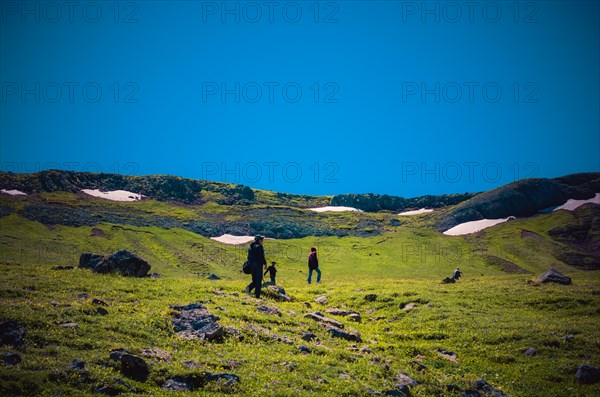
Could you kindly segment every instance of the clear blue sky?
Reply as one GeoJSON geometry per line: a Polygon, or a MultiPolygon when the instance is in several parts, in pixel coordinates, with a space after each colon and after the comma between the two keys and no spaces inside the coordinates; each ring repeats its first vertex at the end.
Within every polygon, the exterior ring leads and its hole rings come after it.
{"type": "Polygon", "coordinates": [[[468,2],[337,1],[221,2],[186,1],[90,2],[2,2],[0,12],[0,82],[0,164],[3,171],[27,172],[50,168],[142,174],[170,174],[199,179],[224,180],[282,192],[325,194],[374,192],[405,196],[487,190],[526,176],[553,177],[576,172],[600,171],[600,30],[600,7],[597,1],[479,2],[472,8],[468,2]]]}

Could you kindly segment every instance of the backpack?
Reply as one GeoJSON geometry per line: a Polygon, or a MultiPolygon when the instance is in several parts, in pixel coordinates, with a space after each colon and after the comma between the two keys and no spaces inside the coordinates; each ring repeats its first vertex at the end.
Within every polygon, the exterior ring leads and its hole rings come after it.
{"type": "Polygon", "coordinates": [[[247,260],[243,265],[242,270],[244,274],[250,274],[252,273],[252,269],[250,264],[247,260]]]}
{"type": "Polygon", "coordinates": [[[308,263],[309,269],[313,270],[317,268],[318,266],[318,261],[316,255],[316,253],[312,252],[311,252],[310,256],[309,254],[308,263]]]}

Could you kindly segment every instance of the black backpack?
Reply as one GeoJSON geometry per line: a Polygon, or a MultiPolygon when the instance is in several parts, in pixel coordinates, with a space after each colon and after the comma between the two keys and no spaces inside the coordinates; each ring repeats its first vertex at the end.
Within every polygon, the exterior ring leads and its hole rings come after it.
{"type": "Polygon", "coordinates": [[[249,262],[247,261],[245,262],[244,262],[242,270],[244,274],[251,274],[252,272],[251,266],[249,262]]]}

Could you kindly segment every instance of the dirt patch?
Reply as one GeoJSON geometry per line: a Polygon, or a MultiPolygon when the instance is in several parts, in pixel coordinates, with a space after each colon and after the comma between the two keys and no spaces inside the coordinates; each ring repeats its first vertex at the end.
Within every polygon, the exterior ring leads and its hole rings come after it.
{"type": "Polygon", "coordinates": [[[105,232],[100,229],[96,228],[92,228],[91,232],[91,236],[98,237],[106,238],[106,236],[105,232]]]}
{"type": "Polygon", "coordinates": [[[498,266],[505,272],[513,274],[533,274],[532,272],[522,268],[516,264],[504,259],[491,255],[486,255],[485,258],[488,263],[494,266],[498,266]]]}
{"type": "Polygon", "coordinates": [[[535,240],[540,241],[544,241],[545,240],[543,236],[539,234],[532,231],[527,230],[523,229],[522,231],[521,229],[521,238],[525,239],[526,238],[534,239],[535,240]]]}

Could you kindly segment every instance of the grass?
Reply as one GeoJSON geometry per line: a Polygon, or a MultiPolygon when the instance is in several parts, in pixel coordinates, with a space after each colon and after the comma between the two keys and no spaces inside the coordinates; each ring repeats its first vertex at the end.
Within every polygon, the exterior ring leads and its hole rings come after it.
{"type": "MultiPolygon", "coordinates": [[[[445,237],[427,226],[433,222],[429,215],[402,220],[404,224],[376,237],[309,237],[302,239],[265,241],[267,259],[279,262],[278,281],[295,301],[286,303],[266,298],[260,302],[242,292],[249,279],[239,271],[245,256],[245,247],[229,247],[184,230],[97,224],[104,237],[93,236],[91,227],[44,226],[15,214],[0,218],[0,320],[14,319],[27,325],[26,347],[20,350],[4,346],[1,351],[18,351],[24,358],[18,366],[0,368],[0,394],[7,395],[91,395],[96,388],[108,383],[132,395],[178,395],[161,389],[159,385],[172,376],[202,371],[235,373],[242,380],[234,386],[208,382],[201,394],[355,396],[393,389],[399,373],[407,374],[420,383],[410,389],[413,396],[453,395],[447,388],[451,383],[466,391],[479,377],[511,396],[599,396],[600,385],[578,385],[573,376],[579,364],[600,365],[600,335],[597,328],[600,304],[600,279],[598,271],[580,271],[559,262],[550,254],[554,243],[547,236],[548,229],[572,220],[570,214],[558,213],[510,222],[469,237],[445,237]],[[174,333],[170,321],[173,312],[169,306],[199,301],[220,318],[219,323],[239,330],[244,340],[229,336],[219,343],[180,340],[174,333]],[[161,279],[135,279],[112,275],[96,275],[87,270],[51,270],[55,265],[76,265],[81,252],[109,253],[125,247],[149,261],[161,279]],[[108,357],[114,348],[125,348],[136,355],[144,348],[160,348],[173,354],[168,362],[152,362],[150,379],[142,383],[123,377],[108,357]],[[361,334],[361,343],[332,338],[317,322],[303,317],[306,312],[334,307],[360,312],[362,323],[354,323],[343,317],[330,315],[361,334]],[[573,277],[573,286],[534,285],[532,275],[508,274],[486,262],[485,255],[495,254],[539,275],[551,265],[573,277]],[[306,256],[311,245],[319,247],[323,284],[306,285],[306,256]],[[439,283],[459,264],[465,275],[456,285],[439,283]],[[91,298],[100,298],[108,302],[108,316],[98,315],[91,298]],[[260,305],[276,306],[283,314],[279,317],[259,313],[255,308],[260,305]],[[288,344],[270,339],[254,330],[259,326],[294,343],[288,344]],[[86,375],[68,369],[75,358],[86,362],[86,375]],[[520,237],[524,228],[544,237],[534,243],[520,237]],[[308,331],[317,334],[317,341],[305,342],[299,336],[308,331]],[[456,352],[457,363],[443,357],[438,350],[456,352]],[[532,358],[522,353],[531,346],[539,350],[532,358]],[[75,330],[58,326],[67,321],[79,324],[75,330]],[[316,296],[327,295],[327,305],[316,304],[316,296]],[[208,273],[217,273],[223,280],[206,280],[208,273]],[[193,360],[200,368],[191,370],[183,363],[193,360]],[[297,346],[306,345],[312,352],[302,355],[297,346]],[[377,294],[375,301],[364,300],[366,294],[377,294]],[[411,301],[417,304],[412,310],[402,309],[411,301]],[[80,293],[90,294],[90,298],[77,298],[80,293]]],[[[360,217],[325,215],[341,223],[360,222],[360,217]]],[[[376,214],[386,219],[394,214],[376,214]]],[[[170,211],[166,203],[160,210],[170,211]]]]}

